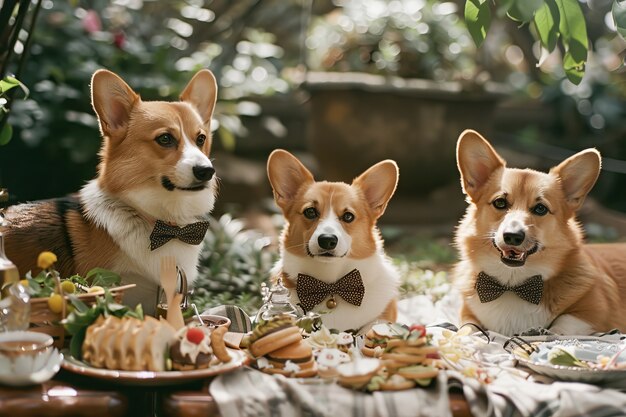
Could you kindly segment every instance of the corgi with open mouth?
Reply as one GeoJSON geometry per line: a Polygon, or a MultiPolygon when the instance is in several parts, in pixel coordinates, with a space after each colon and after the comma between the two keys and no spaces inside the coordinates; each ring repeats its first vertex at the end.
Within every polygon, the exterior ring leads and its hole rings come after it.
{"type": "Polygon", "coordinates": [[[283,150],[276,150],[269,157],[267,167],[276,202],[282,211],[286,221],[280,241],[280,257],[272,276],[281,277],[286,286],[292,288],[291,295],[293,303],[301,306],[303,310],[321,313],[322,322],[329,328],[356,331],[379,319],[395,322],[396,317],[396,299],[398,295],[399,275],[383,252],[383,243],[376,225],[378,219],[383,213],[397,186],[398,170],[396,163],[390,160],[383,161],[371,167],[349,184],[338,182],[316,182],[308,169],[294,156],[283,150]]]}
{"type": "Polygon", "coordinates": [[[545,173],[529,169],[508,168],[505,162],[482,136],[475,131],[467,130],[460,135],[457,146],[457,160],[463,190],[469,204],[465,215],[457,229],[455,242],[460,252],[460,260],[452,274],[461,288],[463,300],[461,323],[473,323],[506,335],[518,334],[532,328],[546,328],[558,334],[583,335],[615,329],[626,330],[626,244],[584,244],[582,229],[574,216],[599,176],[601,163],[600,153],[593,149],[587,149],[574,155],[545,173]]]}
{"type": "Polygon", "coordinates": [[[35,268],[38,254],[43,251],[52,251],[59,257],[56,266],[62,277],[85,273],[95,267],[107,268],[120,274],[125,283],[135,283],[138,287],[126,292],[124,301],[131,306],[141,302],[147,314],[155,311],[161,257],[175,256],[189,283],[193,283],[197,275],[197,265],[202,241],[208,226],[205,216],[213,209],[217,191],[215,171],[209,156],[211,147],[211,120],[217,96],[217,86],[213,73],[202,69],[190,81],[177,102],[144,101],[118,75],[106,70],[98,70],[93,74],[91,87],[93,107],[97,115],[103,139],[97,177],[84,186],[78,195],[9,207],[5,214],[9,225],[4,230],[7,254],[22,273],[35,268]]]}

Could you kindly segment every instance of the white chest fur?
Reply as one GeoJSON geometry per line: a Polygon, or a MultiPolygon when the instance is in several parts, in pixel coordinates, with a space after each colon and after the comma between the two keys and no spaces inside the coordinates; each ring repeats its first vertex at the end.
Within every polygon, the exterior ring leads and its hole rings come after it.
{"type": "MultiPolygon", "coordinates": [[[[373,321],[381,315],[391,300],[398,296],[399,277],[397,272],[384,255],[378,253],[368,258],[357,260],[348,258],[334,259],[327,261],[320,261],[313,258],[306,258],[294,255],[286,252],[276,266],[274,270],[278,273],[283,270],[294,282],[299,273],[309,275],[328,283],[335,282],[354,269],[358,269],[361,275],[365,289],[364,297],[360,306],[354,306],[336,295],[337,306],[333,309],[329,309],[326,305],[328,298],[314,308],[313,311],[321,313],[322,320],[327,327],[342,330],[357,329],[373,321]]],[[[291,291],[292,303],[300,303],[295,289],[291,291]]]]}
{"type": "Polygon", "coordinates": [[[150,235],[153,227],[128,206],[106,194],[98,185],[94,179],[81,190],[81,197],[87,211],[87,217],[97,225],[104,228],[119,247],[121,252],[116,259],[111,262],[111,268],[121,275],[125,282],[137,284],[138,288],[128,294],[124,301],[131,305],[141,301],[145,310],[150,311],[156,300],[156,289],[160,281],[160,266],[161,258],[165,256],[174,256],[177,260],[178,265],[184,269],[189,285],[193,283],[197,276],[197,262],[202,245],[190,245],[176,240],[172,240],[153,251],[150,250],[150,235]]]}
{"type": "Polygon", "coordinates": [[[505,292],[502,296],[488,303],[481,303],[477,295],[465,300],[483,326],[490,330],[506,335],[518,334],[531,328],[536,327],[542,327],[547,328],[553,318],[551,313],[543,306],[530,303],[519,298],[516,294],[509,292],[505,292]]]}

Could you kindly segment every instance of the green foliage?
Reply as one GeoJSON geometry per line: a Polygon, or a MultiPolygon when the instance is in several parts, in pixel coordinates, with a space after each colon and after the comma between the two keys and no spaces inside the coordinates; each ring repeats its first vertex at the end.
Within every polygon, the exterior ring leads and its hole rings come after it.
{"type": "Polygon", "coordinates": [[[465,20],[469,31],[476,45],[480,47],[484,40],[491,24],[491,19],[490,0],[468,0],[465,5],[465,20]]]}
{"type": "Polygon", "coordinates": [[[401,262],[396,261],[396,265],[401,274],[401,278],[400,293],[402,298],[406,298],[417,295],[428,295],[434,302],[440,299],[450,291],[450,283],[448,273],[444,271],[435,272],[431,270],[418,268],[415,263],[401,262]]]}
{"type": "MultiPolygon", "coordinates": [[[[28,96],[28,89],[17,79],[11,76],[6,76],[0,80],[0,121],[9,113],[9,108],[8,103],[11,98],[8,93],[12,90],[18,87],[24,92],[25,96],[28,96]]],[[[13,130],[12,126],[5,122],[5,123],[1,125],[0,134],[0,146],[8,144],[11,139],[13,134],[13,130]]]]}
{"type": "MultiPolygon", "coordinates": [[[[69,281],[77,285],[85,291],[91,286],[99,286],[105,288],[110,288],[117,286],[121,283],[121,277],[114,272],[101,268],[94,268],[87,273],[85,279],[79,275],[74,275],[68,278],[69,281]]],[[[42,270],[39,274],[33,277],[30,270],[24,275],[29,285],[28,290],[32,297],[48,297],[55,292],[57,283],[54,275],[58,272],[42,270]]],[[[63,278],[61,281],[67,280],[63,278]]]]}
{"type": "Polygon", "coordinates": [[[516,21],[524,23],[530,21],[533,17],[535,13],[543,4],[543,0],[514,0],[505,5],[508,7],[507,12],[507,16],[516,21]]]}
{"type": "Polygon", "coordinates": [[[553,0],[556,2],[560,16],[559,25],[560,38],[565,51],[563,59],[564,69],[569,80],[575,84],[579,84],[584,74],[585,66],[587,59],[588,42],[586,26],[583,14],[579,4],[577,0],[553,0]]]}
{"type": "Polygon", "coordinates": [[[555,49],[558,37],[558,30],[560,22],[560,15],[558,9],[558,7],[554,1],[548,0],[536,11],[533,22],[534,22],[542,46],[551,52],[555,49]]]}
{"type": "Polygon", "coordinates": [[[579,367],[588,368],[589,366],[585,363],[578,359],[568,351],[564,348],[559,346],[554,346],[548,354],[548,360],[551,364],[555,365],[573,367],[579,367]]]}
{"type": "MultiPolygon", "coordinates": [[[[348,0],[341,2],[338,8],[327,14],[313,19],[307,40],[309,67],[314,70],[331,71],[355,71],[412,78],[422,78],[436,80],[473,79],[477,68],[475,50],[470,35],[457,14],[457,7],[454,3],[435,0],[427,0],[420,2],[362,1],[348,0]]],[[[480,20],[486,11],[488,1],[471,0],[481,7],[480,20]]]]}
{"type": "MultiPolygon", "coordinates": [[[[300,5],[273,0],[245,2],[207,2],[186,1],[164,2],[149,1],[113,2],[107,0],[43,2],[32,38],[29,56],[25,61],[20,79],[32,89],[28,100],[13,101],[10,119],[16,140],[0,154],[0,175],[3,185],[13,190],[13,197],[21,201],[59,196],[74,191],[95,174],[101,139],[95,115],[90,102],[89,80],[96,69],[107,68],[117,73],[146,100],[175,100],[193,74],[202,67],[212,69],[218,81],[219,96],[215,114],[214,143],[233,150],[237,141],[246,141],[247,131],[239,116],[259,116],[260,109],[239,105],[254,95],[270,95],[288,91],[289,85],[280,74],[283,68],[298,59],[298,54],[287,55],[283,48],[298,40],[297,36],[276,36],[288,23],[280,23],[284,17],[299,17],[300,5]],[[14,175],[23,169],[23,155],[28,155],[29,169],[22,175],[14,175]],[[42,177],[48,178],[48,187],[40,187],[39,182],[42,177]]],[[[22,58],[16,52],[14,62],[22,58]]]]}
{"type": "Polygon", "coordinates": [[[269,272],[278,254],[265,248],[269,242],[268,238],[264,238],[256,231],[244,230],[242,222],[232,218],[228,215],[224,215],[219,220],[211,219],[211,225],[204,242],[204,246],[200,259],[199,276],[195,283],[194,293],[192,299],[200,311],[215,306],[225,304],[235,304],[243,308],[247,313],[252,315],[262,305],[261,294],[261,283],[269,281],[269,272]]]}
{"type": "MultiPolygon", "coordinates": [[[[556,47],[559,39],[563,49],[563,68],[568,79],[575,84],[579,84],[584,76],[588,50],[587,30],[584,16],[578,0],[500,0],[498,4],[498,9],[506,12],[508,17],[517,22],[524,24],[533,24],[536,35],[542,46],[551,53],[556,47]]],[[[466,0],[465,9],[465,20],[476,45],[480,46],[484,40],[490,24],[489,1],[475,0],[466,0]]],[[[626,0],[615,0],[613,7],[613,15],[619,33],[623,35],[626,24],[626,0]]]]}

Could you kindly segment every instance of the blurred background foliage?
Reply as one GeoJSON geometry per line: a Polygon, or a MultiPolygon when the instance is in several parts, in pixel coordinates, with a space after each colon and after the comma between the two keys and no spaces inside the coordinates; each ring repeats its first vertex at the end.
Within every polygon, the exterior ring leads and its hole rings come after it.
{"type": "MultiPolygon", "coordinates": [[[[96,120],[90,104],[89,79],[97,68],[108,68],[121,76],[147,100],[174,100],[195,71],[209,67],[217,76],[220,90],[213,127],[215,152],[254,159],[260,167],[253,171],[269,196],[262,166],[269,151],[278,146],[306,152],[307,92],[303,87],[308,71],[364,72],[389,77],[425,78],[437,82],[458,81],[467,92],[480,91],[489,80],[503,84],[508,92],[495,117],[495,143],[551,163],[587,146],[599,147],[605,157],[603,182],[596,187],[595,196],[608,206],[626,213],[626,80],[624,66],[626,43],[618,35],[610,12],[613,0],[581,0],[590,49],[583,81],[577,86],[566,78],[562,63],[565,50],[557,46],[549,53],[538,41],[532,25],[517,23],[495,10],[488,33],[480,48],[476,47],[464,21],[465,0],[112,0],[0,0],[0,23],[5,16],[7,24],[0,28],[0,78],[15,74],[30,91],[27,96],[14,86],[11,98],[0,90],[0,111],[11,105],[9,122],[13,129],[13,140],[0,149],[0,185],[10,189],[13,202],[56,197],[75,191],[96,174],[97,156],[101,141],[96,120]],[[30,10],[23,20],[16,14],[3,15],[11,4],[30,10]],[[13,35],[16,41],[12,50],[6,47],[13,35]]],[[[259,284],[267,279],[276,250],[265,251],[267,239],[244,228],[242,223],[227,216],[213,221],[201,260],[201,277],[194,299],[201,307],[233,302],[252,312],[259,305],[259,284]]],[[[444,294],[448,288],[444,270],[456,258],[447,238],[407,236],[390,228],[384,231],[390,251],[402,271],[404,296],[432,288],[444,294]]],[[[244,198],[254,200],[254,195],[245,190],[244,198]]],[[[454,188],[454,197],[461,202],[460,191],[454,188]]],[[[533,0],[534,7],[543,0],[533,0]]]]}
{"type": "MultiPolygon", "coordinates": [[[[254,137],[243,121],[264,116],[262,96],[289,96],[298,92],[306,70],[339,71],[359,71],[404,77],[462,81],[468,90],[479,88],[487,79],[502,82],[512,90],[511,99],[536,101],[550,108],[551,121],[522,119],[526,122],[515,133],[524,147],[540,141],[577,149],[581,143],[598,146],[616,159],[626,159],[623,137],[626,133],[626,84],[623,67],[625,43],[615,32],[610,0],[589,0],[582,9],[587,23],[590,51],[586,76],[578,87],[565,78],[561,63],[562,49],[546,54],[532,35],[533,28],[507,19],[493,19],[485,43],[477,50],[463,20],[464,1],[408,0],[239,0],[178,0],[172,1],[138,0],[33,0],[30,7],[41,6],[27,57],[19,78],[31,91],[27,99],[14,101],[10,119],[16,139],[0,152],[0,183],[10,187],[17,200],[52,197],[74,191],[95,174],[100,139],[89,99],[89,80],[94,70],[103,67],[116,71],[147,99],[174,99],[196,69],[210,68],[217,74],[220,91],[215,123],[217,148],[233,151],[254,137]]],[[[27,25],[20,30],[12,62],[4,63],[8,74],[15,71],[29,34],[27,25]]],[[[262,126],[274,136],[285,135],[285,126],[278,117],[265,120],[262,126]]],[[[613,205],[626,211],[625,201],[613,205]]]]}

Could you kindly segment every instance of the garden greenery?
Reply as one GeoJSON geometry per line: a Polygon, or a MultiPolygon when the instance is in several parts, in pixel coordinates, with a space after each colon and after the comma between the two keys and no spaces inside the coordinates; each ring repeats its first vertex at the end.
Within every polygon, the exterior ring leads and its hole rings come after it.
{"type": "MultiPolygon", "coordinates": [[[[534,26],[534,34],[548,52],[553,52],[559,43],[563,52],[563,68],[568,79],[573,83],[578,85],[583,77],[587,60],[588,44],[587,30],[583,12],[578,0],[466,0],[464,14],[468,29],[476,45],[480,47],[485,39],[492,21],[492,3],[496,4],[495,9],[497,15],[506,15],[513,20],[522,24],[528,24],[534,26]]],[[[626,0],[614,0],[612,14],[618,33],[626,38],[626,0]]]]}

